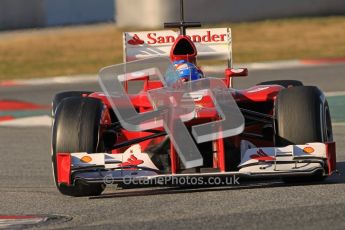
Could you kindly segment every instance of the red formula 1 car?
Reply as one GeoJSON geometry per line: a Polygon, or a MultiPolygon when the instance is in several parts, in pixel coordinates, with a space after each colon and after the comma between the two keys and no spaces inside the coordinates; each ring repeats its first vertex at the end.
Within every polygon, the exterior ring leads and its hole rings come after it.
{"type": "MultiPolygon", "coordinates": [[[[193,177],[198,178],[215,177],[224,178],[234,176],[281,178],[286,181],[319,181],[332,174],[336,169],[336,158],[329,107],[323,93],[316,86],[303,86],[301,82],[292,80],[264,82],[245,90],[234,90],[232,84],[232,77],[248,75],[246,69],[232,69],[231,44],[231,32],[229,28],[205,29],[185,29],[189,27],[199,27],[200,23],[185,23],[182,16],[180,23],[166,23],[165,27],[180,27],[180,34],[172,30],[124,33],[124,49],[125,63],[104,68],[100,72],[100,83],[104,92],[87,92],[81,91],[63,92],[56,95],[53,102],[52,157],[54,176],[57,188],[63,194],[73,196],[88,196],[101,194],[107,183],[123,183],[126,178],[135,181],[156,181],[161,178],[167,179],[193,177]],[[231,124],[231,132],[219,132],[207,140],[197,140],[192,132],[194,126],[222,120],[224,115],[216,108],[218,103],[207,88],[186,92],[187,96],[194,109],[189,111],[191,116],[184,123],[188,134],[175,134],[176,140],[172,141],[171,134],[161,122],[151,127],[127,125],[132,116],[141,116],[156,111],[159,106],[149,95],[156,90],[166,88],[165,76],[171,70],[172,62],[183,60],[196,64],[196,60],[209,59],[225,59],[228,65],[223,76],[217,76],[227,89],[231,111],[224,123],[231,124]],[[199,161],[188,160],[188,155],[177,148],[182,139],[194,140],[190,145],[197,147],[199,161]]],[[[208,78],[206,70],[202,78],[208,78]]]]}

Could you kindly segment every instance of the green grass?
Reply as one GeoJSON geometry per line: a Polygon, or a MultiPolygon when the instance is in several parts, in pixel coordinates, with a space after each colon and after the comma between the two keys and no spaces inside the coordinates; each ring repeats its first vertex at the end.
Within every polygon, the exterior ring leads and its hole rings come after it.
{"type": "MultiPolygon", "coordinates": [[[[100,68],[111,64],[120,63],[122,59],[122,30],[117,28],[114,24],[100,24],[98,25],[68,27],[33,30],[28,30],[0,33],[0,80],[33,78],[63,75],[86,74],[96,74],[100,68]]],[[[345,56],[345,17],[321,17],[319,18],[309,18],[274,20],[246,23],[231,23],[216,26],[228,26],[232,28],[234,60],[236,63],[243,62],[266,61],[288,59],[313,58],[340,57],[345,56]]]]}

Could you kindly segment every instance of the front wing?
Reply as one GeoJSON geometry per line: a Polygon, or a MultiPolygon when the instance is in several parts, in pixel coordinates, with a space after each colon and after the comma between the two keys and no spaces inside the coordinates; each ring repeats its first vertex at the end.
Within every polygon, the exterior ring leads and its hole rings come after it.
{"type": "Polygon", "coordinates": [[[154,164],[147,153],[141,152],[140,145],[134,145],[121,154],[97,153],[90,154],[86,153],[70,153],[72,154],[60,153],[57,154],[57,175],[58,183],[63,183],[69,185],[73,184],[79,180],[88,183],[121,183],[125,180],[138,181],[145,181],[156,180],[162,178],[168,180],[172,178],[187,177],[226,177],[230,176],[247,177],[280,177],[303,176],[310,176],[321,173],[325,176],[331,175],[336,169],[336,154],[334,141],[327,143],[310,143],[303,145],[291,145],[283,147],[250,148],[243,152],[241,158],[241,162],[239,166],[239,171],[227,172],[223,172],[215,170],[211,172],[185,173],[172,174],[162,173],[154,164]]]}

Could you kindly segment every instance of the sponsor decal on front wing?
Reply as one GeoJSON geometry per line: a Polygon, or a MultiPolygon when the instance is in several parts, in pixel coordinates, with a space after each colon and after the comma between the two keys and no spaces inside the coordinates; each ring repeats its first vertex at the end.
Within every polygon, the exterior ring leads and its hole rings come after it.
{"type": "Polygon", "coordinates": [[[294,161],[303,159],[314,158],[326,159],[326,145],[322,143],[308,143],[304,145],[291,145],[284,147],[273,147],[257,148],[255,147],[247,149],[243,155],[241,160],[240,167],[244,167],[247,165],[252,165],[256,163],[268,162],[281,163],[294,161]]]}
{"type": "Polygon", "coordinates": [[[103,166],[110,169],[130,169],[137,168],[135,169],[143,168],[155,170],[159,170],[153,163],[150,158],[148,154],[141,152],[141,148],[139,144],[136,144],[127,149],[124,153],[120,154],[97,153],[89,154],[84,152],[80,153],[72,153],[72,168],[75,169],[87,167],[103,166]]]}

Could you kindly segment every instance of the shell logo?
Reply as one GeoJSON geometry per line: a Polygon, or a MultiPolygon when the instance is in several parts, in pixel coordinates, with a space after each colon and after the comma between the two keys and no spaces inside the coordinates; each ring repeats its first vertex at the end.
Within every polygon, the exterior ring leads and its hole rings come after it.
{"type": "Polygon", "coordinates": [[[303,152],[310,154],[314,152],[315,151],[314,148],[310,147],[305,147],[303,150],[303,152]]]}
{"type": "Polygon", "coordinates": [[[92,161],[92,158],[89,156],[84,156],[79,160],[84,163],[88,163],[92,161]]]}

